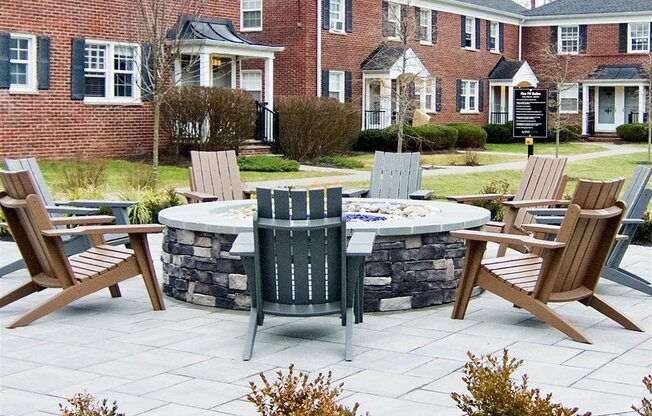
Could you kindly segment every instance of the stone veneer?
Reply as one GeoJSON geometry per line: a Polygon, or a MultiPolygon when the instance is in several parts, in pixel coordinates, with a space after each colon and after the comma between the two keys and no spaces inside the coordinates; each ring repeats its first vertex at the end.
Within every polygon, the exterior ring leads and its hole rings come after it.
{"type": "MultiPolygon", "coordinates": [[[[453,302],[463,263],[465,251],[463,241],[452,237],[446,232],[404,236],[377,236],[372,255],[367,258],[364,297],[364,311],[387,311],[412,309],[453,302]]],[[[174,298],[199,305],[238,309],[250,309],[250,298],[241,258],[228,254],[236,235],[210,233],[168,228],[164,238],[162,260],[163,266],[164,292],[174,298]]]]}

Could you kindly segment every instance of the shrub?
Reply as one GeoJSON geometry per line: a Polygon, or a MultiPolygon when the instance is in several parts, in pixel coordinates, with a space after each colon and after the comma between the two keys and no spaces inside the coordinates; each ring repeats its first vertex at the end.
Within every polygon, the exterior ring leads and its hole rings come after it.
{"type": "Polygon", "coordinates": [[[358,138],[353,147],[354,150],[366,152],[381,151],[391,152],[396,151],[397,147],[396,137],[395,137],[390,134],[388,129],[368,129],[360,132],[358,138]]]}
{"type": "Polygon", "coordinates": [[[483,128],[487,133],[487,143],[514,143],[517,141],[513,136],[513,121],[508,122],[503,124],[489,124],[483,128]]]}
{"type": "Polygon", "coordinates": [[[449,150],[454,149],[458,139],[458,133],[455,128],[446,126],[430,125],[423,125],[425,126],[413,127],[406,126],[404,130],[406,137],[406,150],[415,151],[426,151],[449,150]]]}
{"type": "Polygon", "coordinates": [[[334,99],[319,97],[280,97],[276,104],[276,109],[279,114],[279,142],[281,150],[285,156],[300,161],[311,160],[318,157],[349,152],[360,132],[360,112],[353,103],[341,103],[334,99]]]}
{"type": "MultiPolygon", "coordinates": [[[[641,408],[637,408],[636,406],[632,406],[632,409],[642,416],[652,416],[652,400],[647,398],[643,398],[641,404],[641,408]]],[[[652,376],[647,376],[642,380],[648,392],[652,394],[652,376]]]]}
{"type": "Polygon", "coordinates": [[[106,183],[106,172],[107,160],[94,160],[82,159],[80,160],[68,160],[62,162],[60,171],[62,175],[61,189],[66,191],[76,189],[83,189],[89,187],[97,188],[106,183]]]}
{"type": "MultiPolygon", "coordinates": [[[[562,126],[560,133],[560,142],[567,142],[581,139],[582,129],[581,125],[577,124],[570,124],[562,126]]],[[[556,134],[554,129],[550,127],[549,133],[547,139],[535,139],[535,144],[537,141],[542,142],[556,142],[556,134]]]]}
{"type": "Polygon", "coordinates": [[[274,156],[250,156],[246,157],[238,157],[237,162],[241,171],[272,172],[293,172],[299,170],[299,163],[296,161],[274,156]]]}
{"type": "Polygon", "coordinates": [[[456,147],[464,149],[467,148],[483,148],[487,141],[487,132],[481,127],[468,124],[451,124],[450,126],[455,128],[458,132],[456,147]]]}
{"type": "Polygon", "coordinates": [[[158,213],[165,208],[176,206],[183,204],[182,198],[171,188],[166,188],[158,190],[137,190],[119,195],[122,200],[137,201],[139,202],[126,210],[131,224],[149,224],[158,222],[158,213]]]}
{"type": "Polygon", "coordinates": [[[156,176],[154,175],[154,171],[151,165],[140,163],[134,163],[129,166],[129,174],[124,175],[125,184],[130,188],[139,189],[153,189],[156,185],[156,176]]]}
{"type": "Polygon", "coordinates": [[[247,396],[247,400],[255,405],[259,414],[265,416],[275,416],[279,415],[290,416],[355,416],[358,408],[358,403],[351,409],[338,404],[337,400],[343,389],[343,383],[332,388],[331,384],[332,372],[325,376],[321,373],[310,383],[308,374],[301,372],[295,376],[293,365],[290,366],[286,376],[281,371],[277,372],[277,380],[271,384],[264,375],[260,374],[263,386],[259,388],[254,382],[250,382],[251,393],[247,396]]]}
{"type": "Polygon", "coordinates": [[[363,163],[357,160],[348,157],[340,156],[325,156],[313,160],[312,163],[317,165],[347,169],[359,169],[364,167],[363,163]]]}
{"type": "Polygon", "coordinates": [[[118,406],[116,401],[114,401],[110,408],[107,404],[107,399],[105,399],[101,402],[95,402],[95,398],[91,395],[87,393],[78,393],[72,398],[67,400],[67,403],[65,407],[61,404],[59,404],[60,412],[60,416],[125,416],[125,413],[118,413],[118,406]],[[72,408],[68,408],[69,404],[72,408]]]}
{"type": "MultiPolygon", "coordinates": [[[[9,239],[11,236],[8,227],[7,227],[0,225],[0,240],[3,239],[9,239]]],[[[4,214],[0,209],[0,223],[5,223],[5,219],[4,214]]]]}
{"type": "Polygon", "coordinates": [[[473,149],[468,149],[465,151],[464,158],[464,165],[467,166],[479,166],[479,155],[477,151],[473,149]]]}
{"type": "MultiPolygon", "coordinates": [[[[504,179],[500,180],[494,180],[483,186],[480,192],[482,194],[499,194],[504,195],[512,193],[514,189],[507,180],[504,179]]],[[[473,205],[488,209],[491,213],[491,217],[493,221],[502,221],[503,217],[503,199],[496,199],[494,200],[487,200],[474,202],[473,205]]]]}
{"type": "Polygon", "coordinates": [[[635,123],[637,124],[627,124],[621,125],[617,127],[617,135],[621,138],[626,141],[633,142],[646,142],[648,139],[648,127],[647,123],[643,124],[635,123]]]}
{"type": "Polygon", "coordinates": [[[644,223],[638,226],[633,241],[634,244],[648,245],[652,245],[652,216],[650,212],[645,212],[643,216],[644,223]]]}
{"type": "MultiPolygon", "coordinates": [[[[509,359],[507,350],[504,350],[502,360],[491,355],[478,358],[469,352],[468,355],[471,361],[465,365],[463,371],[465,375],[463,379],[470,395],[456,393],[452,393],[451,396],[465,416],[491,416],[495,415],[514,416],[571,416],[577,414],[578,408],[566,408],[557,403],[553,403],[551,393],[542,397],[539,389],[529,389],[527,375],[524,375],[519,383],[511,379],[514,373],[522,364],[522,360],[509,359]]],[[[583,415],[590,416],[590,412],[583,415]]]]}

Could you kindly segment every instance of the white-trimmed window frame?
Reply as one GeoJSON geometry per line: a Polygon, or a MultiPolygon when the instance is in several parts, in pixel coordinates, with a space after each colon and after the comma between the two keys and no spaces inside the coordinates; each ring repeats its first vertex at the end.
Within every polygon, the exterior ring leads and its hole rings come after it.
{"type": "Polygon", "coordinates": [[[432,36],[433,32],[432,21],[432,9],[427,9],[421,8],[420,11],[419,21],[420,35],[425,33],[425,39],[419,38],[421,44],[432,45],[432,36]],[[424,17],[425,16],[426,23],[424,26],[424,17]]]}
{"type": "Polygon", "coordinates": [[[579,84],[575,83],[570,83],[566,84],[561,84],[558,86],[559,102],[559,113],[564,114],[577,114],[579,111],[579,84]],[[564,109],[563,104],[564,100],[575,100],[575,104],[573,109],[564,109]]]}
{"type": "Polygon", "coordinates": [[[334,98],[341,102],[345,102],[345,71],[329,71],[328,94],[329,98],[334,98]],[[336,83],[332,82],[334,74],[335,75],[339,76],[339,81],[336,83]],[[335,92],[338,96],[337,98],[330,95],[335,92]]]}
{"type": "Polygon", "coordinates": [[[419,107],[423,112],[430,113],[436,113],[436,77],[429,77],[425,79],[419,78],[417,84],[416,97],[417,95],[419,103],[419,107]],[[427,97],[430,97],[430,106],[427,105],[428,103],[427,97]]]}
{"type": "Polygon", "coordinates": [[[241,89],[250,92],[258,92],[260,97],[258,101],[262,102],[264,100],[263,93],[263,80],[262,75],[263,75],[261,70],[240,70],[240,85],[241,89]],[[245,81],[246,75],[257,75],[260,81],[260,88],[258,89],[246,88],[245,81]]]}
{"type": "Polygon", "coordinates": [[[489,21],[490,28],[489,32],[490,34],[490,38],[489,43],[493,38],[494,45],[489,51],[495,53],[500,53],[500,40],[501,36],[500,29],[500,23],[496,21],[489,21]]]}
{"type": "Polygon", "coordinates": [[[558,54],[563,55],[575,55],[579,54],[580,44],[580,29],[579,25],[568,25],[564,26],[558,26],[558,54]],[[564,29],[574,29],[576,32],[576,46],[575,50],[569,51],[564,51],[564,41],[571,41],[572,43],[573,39],[564,39],[564,29]]]}
{"type": "Polygon", "coordinates": [[[35,35],[23,33],[10,33],[10,44],[13,39],[28,40],[28,60],[9,59],[10,66],[13,64],[27,64],[26,72],[27,84],[11,84],[10,82],[9,92],[13,94],[18,94],[22,93],[27,94],[33,94],[38,92],[37,85],[37,44],[35,35]]]}
{"type": "Polygon", "coordinates": [[[322,0],[325,1],[329,1],[329,30],[334,33],[345,33],[345,29],[346,21],[345,23],[346,15],[346,0],[322,0]],[[336,17],[334,19],[333,1],[339,2],[339,10],[336,17]],[[338,23],[340,27],[338,29],[338,23]]]}
{"type": "Polygon", "coordinates": [[[247,32],[262,31],[263,27],[263,0],[260,0],[260,8],[253,8],[245,9],[244,4],[245,0],[240,0],[240,32],[247,32]],[[256,27],[244,27],[244,16],[245,12],[260,12],[260,25],[256,27]]]}
{"type": "Polygon", "coordinates": [[[634,23],[629,23],[627,27],[627,52],[631,54],[637,54],[648,53],[651,51],[650,38],[650,32],[652,29],[650,23],[646,22],[636,22],[634,23]],[[632,35],[632,26],[634,25],[647,26],[647,35],[644,37],[635,37],[638,38],[642,38],[646,39],[647,45],[647,49],[641,50],[633,50],[632,45],[633,47],[633,40],[635,39],[632,35]]]}
{"type": "MultiPolygon", "coordinates": [[[[105,97],[84,97],[84,104],[105,104],[109,105],[120,104],[142,104],[141,95],[141,47],[139,44],[124,42],[108,41],[93,39],[85,39],[86,46],[95,45],[105,46],[106,50],[104,71],[105,75],[105,97]],[[115,50],[120,47],[134,48],[133,62],[132,79],[132,97],[116,97],[114,88],[115,84],[115,73],[125,73],[125,71],[116,71],[114,68],[115,50]]],[[[84,72],[100,72],[98,71],[89,71],[84,64],[84,72]]]]}
{"type": "Polygon", "coordinates": [[[465,16],[465,41],[466,43],[466,38],[470,33],[470,45],[465,45],[464,49],[471,50],[476,50],[476,18],[467,16],[465,16]],[[470,32],[469,29],[469,22],[470,24],[470,32]]]}
{"type": "Polygon", "coordinates": [[[464,96],[463,105],[460,110],[460,113],[469,114],[474,114],[479,113],[479,105],[481,105],[479,102],[479,80],[461,80],[461,89],[460,94],[463,98],[464,96]],[[470,94],[471,86],[474,86],[474,94],[470,94]],[[471,102],[472,100],[475,106],[471,107],[471,102]]]}
{"type": "Polygon", "coordinates": [[[390,1],[388,4],[388,15],[387,17],[388,21],[388,25],[393,28],[394,34],[386,37],[389,40],[400,40],[401,34],[401,18],[402,20],[401,11],[402,5],[399,3],[390,1]]]}

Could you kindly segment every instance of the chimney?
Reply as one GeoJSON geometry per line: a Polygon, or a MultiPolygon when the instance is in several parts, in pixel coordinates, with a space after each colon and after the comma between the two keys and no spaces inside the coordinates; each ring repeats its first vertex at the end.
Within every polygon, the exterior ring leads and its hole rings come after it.
{"type": "Polygon", "coordinates": [[[536,0],[531,0],[531,7],[529,8],[533,9],[536,8],[536,0]]]}

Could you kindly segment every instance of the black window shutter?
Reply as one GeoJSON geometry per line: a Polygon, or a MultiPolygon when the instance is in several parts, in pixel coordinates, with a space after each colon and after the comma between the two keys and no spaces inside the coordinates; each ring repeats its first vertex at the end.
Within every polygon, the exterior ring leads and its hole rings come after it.
{"type": "Polygon", "coordinates": [[[462,99],[463,101],[462,92],[462,80],[457,79],[459,80],[456,80],[456,108],[457,112],[460,112],[463,106],[462,99]]]}
{"type": "Polygon", "coordinates": [[[37,74],[38,90],[48,90],[50,87],[50,37],[38,37],[37,44],[38,57],[37,64],[37,74]]]}
{"type": "Polygon", "coordinates": [[[481,19],[477,18],[475,20],[475,45],[476,49],[481,49],[481,19]]]}
{"type": "Polygon", "coordinates": [[[143,44],[141,47],[142,54],[141,61],[141,99],[144,101],[152,101],[154,97],[153,98],[155,59],[151,44],[143,44]]]}
{"type": "Polygon", "coordinates": [[[322,85],[322,96],[324,97],[328,97],[329,95],[329,71],[327,70],[323,70],[322,73],[322,81],[321,79],[322,85]]]}
{"type": "Polygon", "coordinates": [[[434,109],[438,112],[440,112],[442,108],[442,79],[440,78],[436,78],[435,93],[435,102],[436,108],[434,109]]]}
{"type": "Polygon", "coordinates": [[[10,42],[10,35],[7,33],[0,33],[0,89],[8,89],[10,86],[10,66],[9,62],[10,42]]]}
{"type": "Polygon", "coordinates": [[[480,80],[478,83],[478,97],[477,108],[479,112],[484,112],[484,81],[480,80]]]}
{"type": "Polygon", "coordinates": [[[500,52],[504,52],[504,23],[499,23],[499,50],[500,52]]]}
{"type": "Polygon", "coordinates": [[[557,53],[558,49],[558,26],[551,26],[550,29],[550,46],[552,51],[556,53],[557,53]]]}
{"type": "Polygon", "coordinates": [[[432,23],[431,21],[432,27],[432,43],[437,43],[437,33],[438,17],[436,9],[431,11],[431,15],[432,23]]]}
{"type": "Polygon", "coordinates": [[[322,25],[323,29],[328,30],[330,29],[330,4],[329,0],[323,0],[322,7],[322,25]]]}
{"type": "Polygon", "coordinates": [[[420,23],[421,15],[421,9],[418,7],[414,7],[415,26],[417,38],[419,40],[423,40],[427,34],[423,31],[420,23]]]}
{"type": "Polygon", "coordinates": [[[587,50],[587,40],[588,36],[587,29],[587,25],[580,25],[579,28],[579,53],[582,54],[586,54],[587,50]]]}
{"type": "Polygon", "coordinates": [[[583,87],[581,83],[578,83],[578,111],[581,113],[583,109],[583,87]]]}
{"type": "Polygon", "coordinates": [[[351,102],[352,98],[352,88],[353,84],[352,79],[352,72],[350,71],[346,71],[345,74],[345,102],[351,102]]]}
{"type": "Polygon", "coordinates": [[[619,52],[622,53],[627,53],[628,49],[627,40],[628,42],[628,24],[626,23],[621,23],[619,26],[619,52]]]}
{"type": "Polygon", "coordinates": [[[85,43],[85,39],[73,39],[72,42],[71,65],[71,100],[84,100],[84,65],[85,43]]]}
{"type": "Polygon", "coordinates": [[[486,48],[487,50],[491,50],[491,44],[490,40],[491,36],[491,25],[492,27],[491,21],[487,20],[486,23],[486,48]]]}
{"type": "Polygon", "coordinates": [[[383,15],[383,28],[382,26],[383,33],[383,37],[387,37],[390,35],[389,26],[389,6],[388,2],[384,0],[382,3],[383,15]]]}
{"type": "Polygon", "coordinates": [[[345,5],[345,30],[347,33],[351,33],[353,29],[353,0],[346,0],[345,5]]]}

